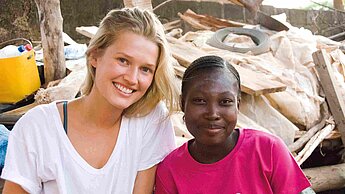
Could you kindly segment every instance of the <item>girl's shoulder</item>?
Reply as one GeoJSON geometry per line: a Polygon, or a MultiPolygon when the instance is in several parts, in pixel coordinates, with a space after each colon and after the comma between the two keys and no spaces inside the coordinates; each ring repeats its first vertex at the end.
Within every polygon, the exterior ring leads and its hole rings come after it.
{"type": "Polygon", "coordinates": [[[182,161],[185,161],[187,157],[188,159],[189,154],[188,149],[188,142],[190,141],[188,141],[184,143],[183,144],[176,148],[167,155],[162,162],[163,163],[168,166],[173,166],[182,161]]]}
{"type": "Polygon", "coordinates": [[[282,140],[277,136],[273,134],[258,130],[254,129],[245,128],[243,129],[239,129],[241,137],[242,135],[245,140],[246,141],[250,140],[254,142],[259,142],[271,144],[280,143],[282,143],[282,140]]]}

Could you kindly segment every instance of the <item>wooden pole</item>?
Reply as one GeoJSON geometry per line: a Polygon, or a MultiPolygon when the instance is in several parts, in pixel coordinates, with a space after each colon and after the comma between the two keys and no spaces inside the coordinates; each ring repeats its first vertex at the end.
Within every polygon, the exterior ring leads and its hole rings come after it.
{"type": "Polygon", "coordinates": [[[44,55],[44,68],[45,82],[48,83],[55,80],[64,78],[66,75],[66,70],[64,52],[64,45],[62,35],[63,23],[63,19],[61,13],[59,0],[35,0],[36,5],[38,9],[40,25],[42,46],[44,55]]]}
{"type": "Polygon", "coordinates": [[[311,186],[314,191],[318,192],[336,189],[340,189],[345,187],[345,163],[341,164],[334,165],[318,167],[303,169],[303,171],[311,183],[313,185],[311,186]]]}
{"type": "Polygon", "coordinates": [[[320,79],[321,85],[325,93],[327,102],[336,124],[336,126],[340,133],[343,144],[345,143],[345,100],[342,96],[339,90],[331,64],[327,54],[325,50],[319,50],[314,52],[312,56],[320,79]]]}
{"type": "Polygon", "coordinates": [[[344,4],[343,0],[333,0],[333,8],[341,11],[344,11],[344,4]]]}

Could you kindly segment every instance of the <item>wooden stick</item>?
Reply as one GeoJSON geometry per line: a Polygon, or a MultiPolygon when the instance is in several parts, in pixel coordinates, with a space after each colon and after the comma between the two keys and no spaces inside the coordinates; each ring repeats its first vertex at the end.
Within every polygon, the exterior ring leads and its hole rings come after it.
{"type": "Polygon", "coordinates": [[[161,7],[171,2],[171,1],[175,1],[173,0],[167,0],[165,1],[164,1],[155,7],[153,8],[153,12],[154,12],[161,7]]]}
{"type": "Polygon", "coordinates": [[[326,117],[322,119],[322,121],[311,128],[303,135],[296,141],[292,144],[291,143],[288,147],[290,151],[291,152],[295,152],[299,150],[301,148],[309,141],[311,137],[313,137],[315,133],[316,133],[325,126],[326,122],[326,117]]]}
{"type": "Polygon", "coordinates": [[[341,37],[345,36],[345,32],[342,32],[328,37],[330,39],[334,40],[341,37]]]}
{"type": "Polygon", "coordinates": [[[306,145],[298,154],[295,158],[298,164],[300,165],[311,155],[314,150],[331,132],[335,127],[335,124],[327,124],[322,130],[318,132],[310,139],[306,145]]]}

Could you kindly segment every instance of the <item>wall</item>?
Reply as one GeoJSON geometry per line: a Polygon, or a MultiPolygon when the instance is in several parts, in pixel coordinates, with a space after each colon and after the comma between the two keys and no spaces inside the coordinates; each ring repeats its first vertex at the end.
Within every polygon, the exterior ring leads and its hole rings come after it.
{"type": "MultiPolygon", "coordinates": [[[[345,31],[345,12],[309,10],[287,9],[275,8],[271,6],[261,6],[260,10],[270,15],[275,15],[285,13],[287,17],[287,21],[294,26],[299,27],[303,27],[311,30],[314,34],[318,34],[323,35],[327,37],[345,31]]],[[[249,23],[254,23],[254,16],[242,7],[235,5],[220,2],[212,1],[207,2],[203,1],[192,1],[180,0],[176,1],[172,1],[164,6],[170,8],[168,9],[162,7],[155,12],[163,18],[178,19],[177,13],[179,12],[182,13],[189,8],[195,12],[201,14],[205,14],[212,15],[217,17],[231,19],[231,20],[249,23]]]]}
{"type": "MultiPolygon", "coordinates": [[[[40,29],[37,8],[35,2],[32,0],[22,1],[24,0],[0,0],[0,42],[18,37],[28,38],[32,40],[40,40],[40,29]]],[[[63,21],[63,30],[73,38],[76,39],[83,39],[84,37],[78,34],[74,29],[78,26],[97,25],[107,12],[113,8],[119,7],[123,7],[123,0],[85,0],[81,1],[75,0],[60,0],[60,4],[63,21]]]]}
{"type": "MultiPolygon", "coordinates": [[[[13,38],[20,37],[28,38],[32,40],[40,40],[38,13],[34,1],[10,0],[0,0],[0,42],[13,38]]],[[[74,39],[82,42],[88,40],[74,30],[79,26],[97,25],[110,9],[123,7],[123,0],[85,0],[81,1],[73,0],[60,0],[61,10],[64,21],[63,30],[74,39]]],[[[253,23],[253,16],[243,8],[232,4],[224,4],[219,1],[196,1],[174,0],[168,3],[154,11],[160,17],[162,21],[171,21],[178,18],[177,12],[183,13],[188,8],[199,14],[207,14],[222,18],[226,18],[237,21],[253,23]]],[[[293,25],[299,27],[309,28],[312,32],[326,36],[339,33],[345,30],[345,13],[326,11],[311,11],[287,9],[279,9],[269,6],[261,6],[261,10],[269,14],[273,14],[286,13],[289,22],[293,25]],[[343,27],[335,28],[342,23],[343,27]]],[[[154,7],[164,0],[153,0],[154,7]]]]}

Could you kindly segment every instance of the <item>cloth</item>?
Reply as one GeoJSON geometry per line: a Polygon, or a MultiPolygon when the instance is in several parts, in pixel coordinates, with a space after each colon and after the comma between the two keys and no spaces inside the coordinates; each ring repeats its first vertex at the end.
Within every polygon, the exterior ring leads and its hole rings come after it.
{"type": "Polygon", "coordinates": [[[35,194],[38,193],[58,194],[74,193],[92,194],[125,193],[132,193],[135,180],[138,171],[144,170],[149,168],[160,162],[169,152],[175,148],[174,134],[171,120],[167,116],[167,110],[163,102],[159,103],[151,113],[143,117],[137,118],[132,118],[122,117],[121,125],[116,145],[110,157],[105,166],[100,169],[96,169],[89,165],[77,152],[66,135],[55,102],[38,106],[32,109],[23,116],[16,124],[10,134],[8,147],[4,169],[2,173],[1,178],[14,182],[22,186],[27,192],[35,194]]]}
{"type": "Polygon", "coordinates": [[[194,160],[188,151],[188,142],[175,150],[166,157],[158,166],[156,178],[156,189],[155,194],[163,194],[167,193],[172,194],[248,194],[252,193],[265,194],[297,194],[311,185],[283,142],[276,136],[256,130],[246,129],[239,129],[239,136],[238,141],[235,147],[226,157],[219,161],[212,164],[202,164],[194,160]]]}
{"type": "Polygon", "coordinates": [[[8,142],[9,131],[4,125],[0,124],[0,173],[3,168],[4,166],[4,164],[6,153],[8,142]]]}

